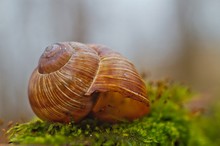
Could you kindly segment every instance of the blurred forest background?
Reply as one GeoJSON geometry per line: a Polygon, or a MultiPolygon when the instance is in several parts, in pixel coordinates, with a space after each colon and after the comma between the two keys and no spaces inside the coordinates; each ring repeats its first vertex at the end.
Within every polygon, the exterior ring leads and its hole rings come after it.
{"type": "Polygon", "coordinates": [[[220,0],[186,0],[182,1],[172,0],[113,0],[109,1],[97,0],[46,0],[42,1],[36,0],[21,0],[17,1],[11,0],[0,0],[0,119],[6,120],[30,119],[33,115],[27,96],[27,88],[28,80],[33,70],[37,65],[40,56],[47,45],[57,42],[64,41],[77,41],[85,43],[95,43],[104,44],[121,53],[132,61],[136,66],[139,72],[146,75],[148,79],[159,79],[169,77],[178,81],[183,81],[194,89],[206,94],[211,95],[215,94],[220,88],[220,0]]]}

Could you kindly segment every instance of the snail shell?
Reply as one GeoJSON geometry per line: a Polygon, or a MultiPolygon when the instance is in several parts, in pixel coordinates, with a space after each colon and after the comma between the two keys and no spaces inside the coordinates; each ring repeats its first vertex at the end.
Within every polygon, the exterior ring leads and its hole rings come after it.
{"type": "Polygon", "coordinates": [[[38,117],[44,120],[58,122],[68,122],[72,120],[78,122],[88,115],[91,115],[100,120],[108,122],[115,122],[136,119],[148,113],[149,111],[149,101],[147,97],[145,85],[132,63],[131,63],[124,57],[118,53],[113,51],[102,45],[86,45],[75,42],[60,42],[47,47],[39,60],[38,67],[33,72],[30,78],[28,88],[28,93],[30,104],[33,110],[38,117]]]}

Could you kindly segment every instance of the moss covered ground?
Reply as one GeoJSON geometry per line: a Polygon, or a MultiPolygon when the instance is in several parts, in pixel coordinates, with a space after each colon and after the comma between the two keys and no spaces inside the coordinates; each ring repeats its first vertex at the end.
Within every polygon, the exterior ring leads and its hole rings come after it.
{"type": "MultiPolygon", "coordinates": [[[[207,124],[211,122],[209,117],[195,117],[185,106],[188,101],[195,95],[185,86],[167,81],[155,82],[147,83],[148,95],[151,101],[151,113],[142,118],[131,122],[125,122],[116,124],[112,124],[100,122],[95,119],[87,118],[78,124],[71,122],[67,124],[55,123],[46,122],[36,118],[27,123],[15,124],[7,133],[10,143],[19,144],[41,144],[64,145],[103,145],[128,146],[136,145],[151,146],[175,146],[198,145],[216,145],[219,139],[215,134],[216,130],[207,128],[207,124]]],[[[217,120],[220,120],[220,115],[208,115],[217,120]]],[[[213,126],[219,127],[213,120],[213,126]]]]}

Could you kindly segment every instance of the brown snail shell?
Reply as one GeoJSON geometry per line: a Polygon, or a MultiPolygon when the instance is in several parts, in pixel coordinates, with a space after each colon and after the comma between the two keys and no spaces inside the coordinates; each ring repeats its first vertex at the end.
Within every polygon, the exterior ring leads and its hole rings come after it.
{"type": "Polygon", "coordinates": [[[113,122],[136,119],[148,113],[149,111],[149,101],[147,97],[145,85],[132,63],[131,63],[124,57],[118,53],[111,50],[101,45],[86,45],[74,42],[60,42],[47,47],[40,58],[38,66],[33,72],[29,81],[28,90],[29,101],[33,110],[38,117],[44,120],[59,122],[68,122],[72,120],[78,122],[88,115],[92,115],[102,121],[113,122]]]}

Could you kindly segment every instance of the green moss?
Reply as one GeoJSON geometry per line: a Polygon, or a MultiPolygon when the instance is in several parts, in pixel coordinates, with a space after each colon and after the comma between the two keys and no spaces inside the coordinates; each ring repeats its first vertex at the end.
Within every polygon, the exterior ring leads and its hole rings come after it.
{"type": "Polygon", "coordinates": [[[207,110],[206,113],[201,116],[194,117],[193,121],[191,123],[191,138],[189,144],[193,146],[219,146],[220,144],[220,131],[219,133],[220,125],[220,113],[219,115],[220,109],[220,102],[218,101],[216,102],[215,102],[213,106],[211,106],[207,113],[207,110]]]}
{"type": "Polygon", "coordinates": [[[161,81],[163,82],[152,83],[148,83],[148,94],[152,102],[151,105],[151,110],[150,114],[140,119],[134,121],[115,124],[102,123],[94,119],[85,119],[79,124],[74,124],[74,122],[67,124],[55,123],[51,123],[35,119],[27,123],[17,124],[7,131],[10,143],[29,144],[54,144],[61,145],[59,144],[80,145],[138,145],[161,146],[159,145],[168,146],[183,146],[187,145],[190,139],[190,135],[191,121],[189,117],[189,112],[184,107],[184,103],[192,97],[192,93],[188,89],[188,88],[179,84],[172,84],[169,82],[161,81]]]}

